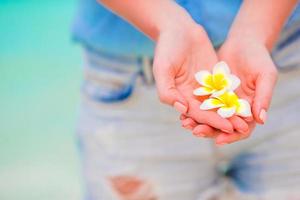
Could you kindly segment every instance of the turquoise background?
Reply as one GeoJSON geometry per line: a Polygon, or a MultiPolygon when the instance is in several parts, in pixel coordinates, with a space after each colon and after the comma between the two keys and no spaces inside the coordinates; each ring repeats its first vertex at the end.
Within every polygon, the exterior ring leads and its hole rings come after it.
{"type": "Polygon", "coordinates": [[[71,0],[56,1],[22,0],[0,0],[0,200],[78,200],[82,195],[79,159],[77,153],[75,133],[81,73],[81,55],[79,47],[74,45],[70,38],[70,27],[75,10],[76,2],[71,0]]]}

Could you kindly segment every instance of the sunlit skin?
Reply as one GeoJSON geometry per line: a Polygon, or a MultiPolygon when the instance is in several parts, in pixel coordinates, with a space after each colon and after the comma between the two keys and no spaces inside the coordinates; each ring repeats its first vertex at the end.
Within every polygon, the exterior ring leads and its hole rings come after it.
{"type": "MultiPolygon", "coordinates": [[[[275,85],[277,77],[277,70],[270,56],[268,49],[264,45],[257,42],[248,40],[244,41],[228,40],[221,48],[218,53],[219,58],[227,62],[233,73],[237,75],[241,80],[241,86],[235,91],[240,98],[246,99],[251,104],[252,112],[257,122],[264,123],[265,119],[261,119],[259,107],[263,106],[266,110],[269,106],[272,95],[273,89],[275,85]]],[[[230,134],[219,132],[219,134],[211,134],[213,130],[200,124],[193,122],[193,126],[189,127],[196,135],[204,131],[209,134],[203,134],[208,137],[212,135],[216,142],[217,143],[225,144],[230,143],[243,139],[248,138],[255,127],[255,122],[250,120],[247,123],[250,130],[239,134],[230,134]]]]}
{"type": "MultiPolygon", "coordinates": [[[[263,123],[265,122],[260,118],[258,109],[259,103],[266,106],[265,109],[269,106],[273,88],[276,82],[277,72],[274,64],[272,61],[267,48],[261,44],[257,44],[249,41],[249,43],[241,41],[238,42],[231,40],[225,43],[221,48],[218,53],[219,58],[226,61],[230,65],[231,69],[241,80],[241,86],[236,91],[238,96],[249,101],[252,106],[252,111],[258,122],[263,123]]],[[[215,139],[216,143],[222,144],[227,143],[231,143],[243,139],[248,138],[255,127],[255,122],[253,121],[248,122],[249,131],[239,134],[231,134],[219,132],[219,134],[211,134],[214,130],[207,127],[201,128],[205,126],[199,124],[197,128],[196,122],[191,128],[195,134],[206,131],[206,137],[213,136],[215,139]]]]}
{"type": "Polygon", "coordinates": [[[177,101],[184,105],[189,109],[185,113],[199,123],[207,124],[218,129],[221,129],[229,131],[233,131],[234,127],[230,121],[221,117],[216,113],[212,111],[208,111],[200,110],[199,107],[201,103],[193,94],[194,89],[199,86],[194,77],[195,73],[201,70],[206,70],[211,71],[210,67],[217,63],[217,56],[205,33],[201,28],[192,26],[186,28],[190,30],[187,32],[178,30],[176,37],[170,32],[163,33],[158,40],[156,48],[153,70],[156,81],[159,96],[161,101],[172,106],[177,101]]]}
{"type": "Polygon", "coordinates": [[[216,143],[231,143],[249,136],[255,125],[252,119],[244,119],[234,116],[225,120],[213,111],[204,111],[199,109],[201,102],[192,94],[197,84],[194,80],[194,75],[198,70],[208,69],[220,60],[226,61],[232,68],[233,73],[240,77],[243,85],[236,91],[239,97],[245,99],[251,103],[255,120],[260,123],[264,123],[266,119],[266,112],[272,97],[272,90],[275,84],[276,74],[268,53],[275,41],[284,23],[298,1],[277,0],[275,4],[273,0],[244,0],[226,41],[219,52],[218,58],[204,30],[200,25],[196,24],[186,11],[172,1],[135,0],[137,1],[103,0],[101,2],[128,21],[156,42],[156,51],[154,61],[154,71],[158,92],[161,102],[173,106],[188,117],[182,116],[182,120],[190,123],[184,123],[188,128],[193,129],[193,133],[203,133],[207,135],[214,135],[216,143]],[[250,81],[245,81],[249,72],[250,81]],[[247,45],[253,45],[249,51],[247,45]],[[232,133],[228,134],[220,129],[232,133]],[[239,130],[240,134],[233,130],[239,130]],[[253,63],[260,64],[252,66],[253,63]],[[272,72],[270,76],[267,72],[272,72]],[[230,42],[235,40],[239,42],[230,42]],[[247,125],[245,120],[249,121],[247,125]]]}
{"type": "MultiPolygon", "coordinates": [[[[227,62],[231,67],[233,73],[240,77],[242,83],[236,92],[242,98],[247,100],[251,105],[252,111],[255,121],[262,124],[266,122],[267,116],[267,111],[271,102],[272,92],[276,82],[277,76],[277,72],[274,64],[270,56],[270,52],[286,20],[297,3],[296,0],[287,1],[283,0],[279,0],[275,3],[271,0],[262,1],[254,0],[245,0],[232,26],[227,39],[218,52],[219,59],[227,62]]],[[[205,125],[197,123],[192,119],[182,115],[181,118],[183,125],[192,130],[194,135],[209,137],[213,138],[217,144],[228,144],[249,137],[255,126],[255,122],[249,119],[248,124],[249,130],[241,134],[236,133],[230,134],[223,132],[215,133],[219,131],[205,125]]]]}

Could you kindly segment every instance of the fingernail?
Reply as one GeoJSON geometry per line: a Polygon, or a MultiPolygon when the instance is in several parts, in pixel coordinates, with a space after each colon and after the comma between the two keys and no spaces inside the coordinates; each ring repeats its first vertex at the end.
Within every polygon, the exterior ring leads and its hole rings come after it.
{"type": "Polygon", "coordinates": [[[248,122],[252,122],[254,120],[251,118],[245,118],[245,121],[248,122]]]}
{"type": "Polygon", "coordinates": [[[221,129],[221,131],[226,133],[230,133],[232,132],[224,129],[221,129]]]}
{"type": "Polygon", "coordinates": [[[262,109],[259,115],[259,118],[263,121],[261,122],[265,123],[267,119],[267,113],[265,109],[262,109]]]}
{"type": "Polygon", "coordinates": [[[175,102],[174,105],[173,105],[176,110],[181,113],[184,114],[187,112],[187,107],[181,103],[179,102],[175,102]]]}
{"type": "Polygon", "coordinates": [[[245,133],[244,134],[248,132],[248,127],[242,127],[244,128],[237,130],[241,133],[245,133]]]}
{"type": "Polygon", "coordinates": [[[193,127],[189,125],[185,126],[182,125],[182,127],[186,129],[191,130],[193,129],[193,127]]]}
{"type": "Polygon", "coordinates": [[[189,126],[190,124],[190,119],[188,118],[183,120],[182,121],[182,125],[185,126],[189,126]]]}
{"type": "Polygon", "coordinates": [[[196,136],[201,137],[206,137],[206,135],[202,133],[192,133],[196,136]]]}

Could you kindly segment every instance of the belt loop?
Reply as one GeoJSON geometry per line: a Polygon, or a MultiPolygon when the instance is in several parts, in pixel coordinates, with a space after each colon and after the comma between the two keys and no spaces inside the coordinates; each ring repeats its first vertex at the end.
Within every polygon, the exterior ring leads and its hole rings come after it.
{"type": "Polygon", "coordinates": [[[142,71],[144,80],[147,85],[153,85],[154,83],[154,79],[152,69],[152,59],[148,57],[142,57],[142,71]]]}

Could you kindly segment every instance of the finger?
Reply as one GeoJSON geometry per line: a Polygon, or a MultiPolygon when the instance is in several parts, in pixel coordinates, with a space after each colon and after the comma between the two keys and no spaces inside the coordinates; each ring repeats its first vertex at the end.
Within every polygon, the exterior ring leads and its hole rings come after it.
{"type": "Polygon", "coordinates": [[[187,118],[187,116],[183,114],[180,115],[180,120],[183,120],[187,118]]]}
{"type": "Polygon", "coordinates": [[[249,117],[242,118],[247,122],[252,122],[254,120],[253,117],[254,116],[251,116],[249,117]]]}
{"type": "Polygon", "coordinates": [[[213,111],[204,111],[199,109],[200,105],[201,104],[197,101],[191,101],[190,108],[187,115],[191,118],[195,120],[197,123],[204,124],[208,125],[214,128],[219,129],[225,132],[229,132],[229,133],[233,132],[233,127],[231,123],[228,119],[223,118],[213,111]]]}
{"type": "Polygon", "coordinates": [[[199,125],[198,125],[194,128],[192,132],[193,134],[194,135],[198,137],[206,137],[215,138],[217,136],[218,132],[217,130],[207,125],[201,124],[199,125]]]}
{"type": "Polygon", "coordinates": [[[244,133],[248,131],[249,129],[248,124],[241,118],[237,116],[231,116],[233,117],[229,118],[229,120],[232,124],[234,129],[241,133],[244,133]]]}
{"type": "Polygon", "coordinates": [[[182,126],[183,128],[191,131],[193,130],[193,127],[188,125],[186,126],[182,126]]]}
{"type": "Polygon", "coordinates": [[[224,132],[220,134],[216,137],[215,142],[216,144],[220,146],[221,145],[228,144],[245,139],[249,137],[251,133],[250,132],[244,133],[235,132],[230,134],[224,132]]]}
{"type": "Polygon", "coordinates": [[[218,135],[215,140],[215,143],[220,146],[221,145],[228,144],[242,140],[243,140],[251,136],[251,134],[255,127],[255,122],[249,124],[249,131],[245,133],[243,133],[235,132],[230,134],[223,132],[218,135]]]}
{"type": "Polygon", "coordinates": [[[256,87],[254,101],[252,110],[255,120],[259,123],[264,124],[267,118],[267,111],[269,107],[272,98],[273,90],[275,86],[277,78],[277,73],[275,69],[274,72],[271,72],[263,74],[258,77],[256,81],[256,87]]]}
{"type": "Polygon", "coordinates": [[[155,58],[153,66],[153,71],[155,79],[158,92],[158,95],[161,102],[172,106],[181,113],[186,113],[188,109],[188,105],[185,99],[177,89],[175,85],[176,70],[171,66],[171,64],[159,58],[155,58]]]}
{"type": "MultiPolygon", "coordinates": [[[[217,129],[219,129],[228,133],[233,132],[233,127],[229,120],[223,118],[214,112],[212,111],[204,111],[199,115],[195,115],[191,114],[196,121],[197,122],[202,124],[206,124],[217,129]]],[[[193,113],[192,111],[191,113],[193,113]]]]}
{"type": "Polygon", "coordinates": [[[182,127],[186,128],[190,130],[197,126],[198,125],[194,120],[190,118],[185,118],[187,119],[181,120],[182,126],[182,127]]]}

